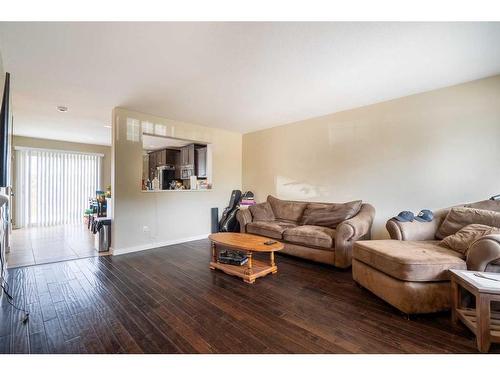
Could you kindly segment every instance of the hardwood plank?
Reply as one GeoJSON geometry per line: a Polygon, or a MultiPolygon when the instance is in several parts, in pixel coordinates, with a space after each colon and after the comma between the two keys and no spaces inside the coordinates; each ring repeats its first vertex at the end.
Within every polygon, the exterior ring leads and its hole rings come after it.
{"type": "Polygon", "coordinates": [[[99,278],[101,285],[106,286],[113,301],[124,306],[128,306],[127,310],[129,314],[139,327],[148,335],[149,335],[156,340],[159,347],[163,352],[170,353],[176,353],[180,351],[163,332],[155,328],[155,327],[142,312],[141,308],[146,309],[150,308],[140,299],[136,299],[130,289],[131,286],[122,285],[122,290],[112,282],[119,283],[119,279],[113,277],[110,273],[106,273],[104,267],[100,270],[95,268],[92,264],[92,260],[85,260],[85,262],[78,263],[86,266],[89,271],[99,278]],[[130,297],[134,299],[135,303],[131,303],[130,297]],[[96,271],[104,271],[101,273],[96,271]]]}
{"type": "Polygon", "coordinates": [[[47,354],[49,353],[47,341],[44,330],[43,331],[37,332],[30,334],[29,338],[30,348],[30,353],[33,354],[47,354]]]}
{"type": "Polygon", "coordinates": [[[0,339],[0,354],[9,354],[12,352],[11,349],[11,336],[9,335],[5,335],[7,336],[1,336],[0,339]]]}
{"type": "Polygon", "coordinates": [[[11,317],[13,309],[11,305],[8,302],[6,297],[4,297],[0,299],[0,337],[9,336],[10,336],[11,332],[12,332],[11,317]]]}
{"type": "Polygon", "coordinates": [[[59,320],[57,317],[55,318],[44,322],[48,351],[50,353],[66,353],[65,341],[62,329],[59,322],[59,320]]]}

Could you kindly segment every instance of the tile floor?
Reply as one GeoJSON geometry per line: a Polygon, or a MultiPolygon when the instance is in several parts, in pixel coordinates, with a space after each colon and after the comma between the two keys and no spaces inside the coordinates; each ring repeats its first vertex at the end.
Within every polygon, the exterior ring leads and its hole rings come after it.
{"type": "Polygon", "coordinates": [[[58,226],[27,228],[13,230],[11,237],[11,251],[7,255],[7,264],[9,268],[56,262],[66,260],[76,259],[99,255],[94,246],[94,235],[87,228],[85,224],[71,224],[58,226]]]}

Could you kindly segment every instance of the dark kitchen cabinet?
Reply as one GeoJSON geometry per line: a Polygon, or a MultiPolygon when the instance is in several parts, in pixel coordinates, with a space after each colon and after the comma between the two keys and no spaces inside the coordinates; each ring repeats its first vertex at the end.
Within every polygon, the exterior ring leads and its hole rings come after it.
{"type": "Polygon", "coordinates": [[[168,150],[165,150],[166,159],[165,164],[170,165],[175,165],[178,163],[178,159],[179,151],[167,149],[168,150]]]}
{"type": "Polygon", "coordinates": [[[167,165],[171,165],[175,166],[176,172],[176,178],[180,178],[180,162],[181,152],[177,150],[169,149],[165,149],[163,150],[155,151],[148,153],[149,159],[149,172],[148,176],[151,181],[157,174],[157,167],[167,165]]]}
{"type": "Polygon", "coordinates": [[[167,150],[161,150],[155,152],[157,156],[157,158],[156,162],[157,166],[161,166],[166,164],[166,156],[167,150]]]}
{"type": "Polygon", "coordinates": [[[195,160],[195,146],[196,145],[192,144],[181,148],[181,166],[193,166],[194,168],[195,160]]]}
{"type": "Polygon", "coordinates": [[[163,166],[163,165],[167,164],[167,150],[160,150],[158,151],[151,152],[149,153],[150,157],[150,165],[155,168],[159,166],[163,166]]]}
{"type": "Polygon", "coordinates": [[[157,161],[157,156],[155,152],[151,152],[150,154],[149,152],[149,179],[152,180],[154,179],[156,171],[157,161]]]}

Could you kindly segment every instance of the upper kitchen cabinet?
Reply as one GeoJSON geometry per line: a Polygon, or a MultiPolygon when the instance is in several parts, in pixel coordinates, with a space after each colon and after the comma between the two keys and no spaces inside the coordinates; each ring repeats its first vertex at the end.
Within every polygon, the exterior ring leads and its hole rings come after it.
{"type": "Polygon", "coordinates": [[[180,166],[180,152],[176,150],[168,149],[166,149],[165,152],[166,157],[166,161],[165,164],[168,165],[176,165],[180,166]]]}
{"type": "Polygon", "coordinates": [[[195,146],[194,144],[190,144],[181,148],[181,166],[194,166],[195,164],[195,146]]]}
{"type": "Polygon", "coordinates": [[[156,152],[157,156],[157,164],[158,166],[162,166],[167,164],[166,157],[166,150],[161,150],[156,152]]]}

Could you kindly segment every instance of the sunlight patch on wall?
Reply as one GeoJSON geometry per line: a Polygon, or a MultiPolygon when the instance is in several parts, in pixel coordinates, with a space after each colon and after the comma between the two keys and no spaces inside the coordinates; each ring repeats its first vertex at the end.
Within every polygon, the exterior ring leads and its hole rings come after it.
{"type": "Polygon", "coordinates": [[[154,124],[151,122],[146,121],[142,121],[142,133],[153,134],[154,134],[154,124]]]}
{"type": "Polygon", "coordinates": [[[324,186],[318,186],[305,182],[296,180],[282,176],[277,176],[275,179],[275,190],[277,195],[280,199],[303,200],[312,199],[324,196],[327,190],[324,186]]]}
{"type": "Polygon", "coordinates": [[[130,141],[135,142],[139,142],[140,140],[140,135],[141,133],[140,128],[140,124],[139,120],[132,118],[128,117],[126,122],[127,126],[127,140],[130,141]]]}
{"type": "Polygon", "coordinates": [[[154,134],[160,136],[167,136],[167,126],[165,125],[159,124],[155,124],[155,127],[154,134]]]}

